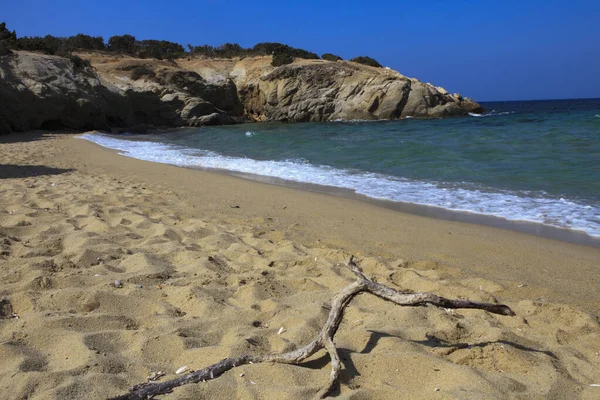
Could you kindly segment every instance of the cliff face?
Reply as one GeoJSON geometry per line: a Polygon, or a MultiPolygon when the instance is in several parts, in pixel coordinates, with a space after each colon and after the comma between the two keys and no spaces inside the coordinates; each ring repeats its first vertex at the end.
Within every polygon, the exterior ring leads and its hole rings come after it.
{"type": "Polygon", "coordinates": [[[192,125],[232,123],[242,119],[243,110],[237,96],[235,85],[231,81],[220,84],[206,84],[202,77],[193,72],[184,70],[167,62],[148,62],[155,71],[144,66],[143,60],[111,56],[106,60],[101,57],[95,57],[96,64],[91,67],[83,65],[76,66],[70,59],[27,52],[15,52],[0,59],[0,132],[22,131],[34,129],[56,129],[60,128],[109,130],[115,127],[126,127],[140,130],[155,126],[170,127],[192,125]],[[148,75],[135,76],[140,70],[148,75]]]}
{"type": "Polygon", "coordinates": [[[79,129],[106,127],[110,125],[105,111],[109,108],[119,109],[124,102],[122,98],[105,86],[94,72],[87,68],[78,68],[68,59],[50,56],[19,52],[0,57],[0,132],[21,131],[40,128],[51,129],[63,126],[79,129]]]}
{"type": "Polygon", "coordinates": [[[471,100],[410,78],[388,69],[375,68],[349,62],[333,62],[318,60],[302,60],[280,67],[271,67],[271,57],[256,57],[237,60],[193,60],[163,61],[100,53],[80,53],[80,57],[90,62],[91,67],[63,58],[27,52],[15,52],[0,58],[0,132],[63,128],[84,129],[113,129],[117,127],[142,130],[147,127],[193,126],[251,121],[304,121],[397,119],[408,116],[421,117],[446,117],[481,111],[481,107],[471,100]]]}
{"type": "Polygon", "coordinates": [[[304,60],[276,68],[270,66],[270,56],[258,60],[243,60],[236,64],[231,73],[235,80],[240,98],[247,117],[253,120],[282,121],[305,121],[398,119],[408,116],[426,118],[432,118],[465,115],[469,112],[481,111],[481,106],[473,101],[457,94],[451,95],[443,89],[404,76],[393,70],[371,67],[344,61],[333,62],[318,60],[304,60]]]}

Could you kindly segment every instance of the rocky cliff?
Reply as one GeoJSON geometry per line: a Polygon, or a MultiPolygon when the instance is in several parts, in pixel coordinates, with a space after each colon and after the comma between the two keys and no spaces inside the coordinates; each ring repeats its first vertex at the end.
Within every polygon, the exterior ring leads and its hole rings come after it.
{"type": "Polygon", "coordinates": [[[111,107],[118,111],[124,104],[122,97],[107,88],[93,70],[85,67],[77,67],[69,60],[64,58],[20,52],[10,54],[0,57],[0,132],[22,131],[33,129],[51,129],[65,126],[80,129],[108,127],[111,121],[107,120],[106,110],[111,107]]]}
{"type": "Polygon", "coordinates": [[[244,107],[246,117],[252,120],[285,121],[371,120],[396,119],[408,117],[434,118],[465,115],[469,112],[482,111],[481,106],[473,101],[456,94],[452,95],[442,88],[406,77],[391,69],[371,67],[347,61],[300,60],[295,63],[274,68],[270,66],[270,56],[238,61],[230,73],[236,84],[240,100],[244,107]]]}
{"type": "Polygon", "coordinates": [[[481,107],[470,99],[447,93],[444,89],[409,78],[389,69],[370,67],[346,61],[300,60],[288,65],[272,68],[269,57],[251,57],[243,59],[182,59],[175,61],[163,61],[100,53],[81,53],[71,59],[20,51],[0,57],[0,132],[63,128],[84,129],[110,129],[121,128],[142,130],[148,127],[194,126],[252,121],[304,121],[397,119],[409,116],[428,118],[464,115],[469,112],[480,112],[481,107]]]}

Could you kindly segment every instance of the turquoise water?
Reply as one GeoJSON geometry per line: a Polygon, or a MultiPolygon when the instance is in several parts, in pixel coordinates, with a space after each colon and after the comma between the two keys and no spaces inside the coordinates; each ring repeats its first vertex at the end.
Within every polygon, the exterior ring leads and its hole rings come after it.
{"type": "Polygon", "coordinates": [[[107,147],[118,149],[127,155],[146,160],[190,167],[214,168],[350,189],[370,197],[498,216],[505,219],[537,222],[558,227],[584,231],[593,236],[600,236],[600,99],[577,100],[483,103],[488,112],[463,118],[436,120],[407,119],[398,121],[283,124],[271,123],[182,129],[160,134],[133,136],[85,135],[88,139],[107,147]]]}

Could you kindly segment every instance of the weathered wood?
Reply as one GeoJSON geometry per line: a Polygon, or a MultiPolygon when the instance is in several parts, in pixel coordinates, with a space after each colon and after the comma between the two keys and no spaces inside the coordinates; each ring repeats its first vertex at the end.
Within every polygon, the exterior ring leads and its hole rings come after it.
{"type": "Polygon", "coordinates": [[[327,396],[335,386],[341,371],[342,365],[333,339],[342,321],[345,309],[355,296],[364,292],[368,293],[401,306],[423,306],[429,304],[439,307],[455,309],[465,308],[480,309],[491,313],[513,317],[515,313],[507,305],[475,302],[467,300],[455,300],[442,297],[429,293],[401,293],[387,286],[374,282],[366,277],[352,255],[346,266],[357,276],[357,280],[340,291],[332,300],[331,309],[327,321],[320,332],[310,343],[296,350],[281,354],[265,355],[246,355],[222,360],[201,370],[189,373],[175,379],[163,382],[138,384],[131,388],[129,393],[114,397],[109,400],[135,400],[148,399],[160,394],[165,394],[170,392],[175,388],[186,384],[202,382],[213,379],[238,366],[247,364],[267,362],[290,364],[298,364],[322,349],[326,350],[330,354],[332,369],[329,381],[318,394],[319,399],[327,396]]]}

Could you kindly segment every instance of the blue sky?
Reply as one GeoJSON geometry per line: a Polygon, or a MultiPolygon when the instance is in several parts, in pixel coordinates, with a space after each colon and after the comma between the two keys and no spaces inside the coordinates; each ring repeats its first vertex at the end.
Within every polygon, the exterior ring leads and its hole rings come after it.
{"type": "Polygon", "coordinates": [[[4,21],[21,36],[45,35],[66,36],[82,33],[108,38],[113,35],[128,33],[140,39],[162,39],[182,43],[219,45],[228,42],[236,42],[247,48],[263,41],[280,42],[319,53],[329,52],[348,58],[360,55],[368,55],[408,76],[415,77],[480,101],[600,97],[600,0],[491,0],[367,1],[347,0],[343,1],[309,0],[292,2],[265,0],[260,2],[220,0],[194,1],[38,0],[0,1],[0,22],[4,21]]]}

